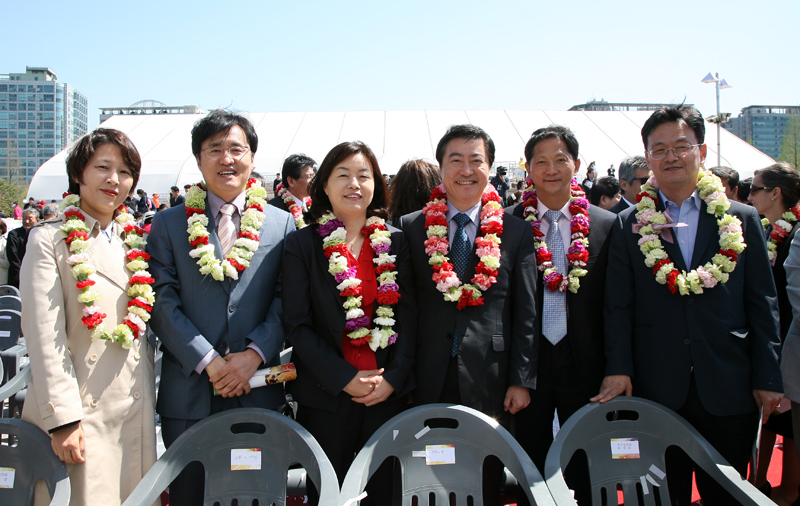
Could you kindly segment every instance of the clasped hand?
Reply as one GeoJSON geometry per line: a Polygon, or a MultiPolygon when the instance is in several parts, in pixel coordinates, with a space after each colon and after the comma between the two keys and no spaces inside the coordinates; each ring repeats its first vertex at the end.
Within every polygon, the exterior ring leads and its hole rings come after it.
{"type": "Polygon", "coordinates": [[[263,361],[257,352],[249,348],[242,352],[230,353],[224,357],[216,356],[206,367],[209,379],[222,397],[232,397],[250,393],[249,381],[263,361]]]}
{"type": "Polygon", "coordinates": [[[395,391],[392,386],[382,375],[385,369],[381,368],[376,370],[359,371],[347,385],[343,389],[347,394],[351,395],[353,401],[368,406],[372,406],[384,401],[395,391]]]}

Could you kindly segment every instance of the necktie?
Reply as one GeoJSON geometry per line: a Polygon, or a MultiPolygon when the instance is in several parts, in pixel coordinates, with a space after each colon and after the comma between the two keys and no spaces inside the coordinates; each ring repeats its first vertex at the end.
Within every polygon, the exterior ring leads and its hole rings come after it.
{"type": "Polygon", "coordinates": [[[226,257],[231,250],[236,237],[236,229],[232,217],[233,213],[236,212],[236,207],[232,204],[226,203],[220,208],[219,219],[217,229],[223,256],[226,257]]]}
{"type": "MultiPolygon", "coordinates": [[[[542,333],[554,346],[567,334],[567,318],[566,293],[559,291],[551,291],[545,287],[544,292],[542,333]]],[[[558,228],[558,220],[563,214],[559,211],[548,210],[545,215],[545,219],[551,224],[545,239],[549,251],[552,255],[552,261],[559,273],[566,277],[568,273],[563,239],[558,228]]]]}
{"type": "MultiPolygon", "coordinates": [[[[461,280],[463,284],[467,282],[464,278],[465,273],[471,251],[469,240],[466,230],[466,225],[470,222],[470,218],[464,213],[459,213],[452,219],[458,224],[450,249],[450,259],[453,265],[455,272],[461,280]]],[[[458,352],[458,337],[456,328],[453,335],[453,344],[451,352],[451,357],[455,357],[458,352]]]]}

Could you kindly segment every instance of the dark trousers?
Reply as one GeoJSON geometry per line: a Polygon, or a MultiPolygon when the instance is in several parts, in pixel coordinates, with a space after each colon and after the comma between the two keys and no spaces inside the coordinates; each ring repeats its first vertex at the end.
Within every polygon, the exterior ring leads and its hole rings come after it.
{"type": "MultiPolygon", "coordinates": [[[[205,474],[203,466],[198,461],[188,464],[169,486],[169,506],[202,506],[204,497],[205,474]]],[[[188,429],[202,420],[189,420],[161,417],[162,438],[167,449],[188,429]]],[[[225,411],[242,407],[239,397],[225,398],[218,396],[213,396],[211,402],[211,415],[225,411]]]]}
{"type": "MultiPolygon", "coordinates": [[[[297,414],[297,421],[312,434],[328,457],[336,473],[341,485],[356,455],[371,436],[386,422],[406,409],[406,398],[391,399],[369,407],[352,401],[351,396],[343,392],[338,395],[338,405],[335,413],[300,404],[297,414]]],[[[366,488],[368,497],[359,504],[366,506],[371,504],[385,506],[392,503],[393,477],[393,461],[387,461],[376,472],[370,480],[366,488]]],[[[309,486],[309,504],[317,504],[319,499],[317,488],[309,486]]]]}
{"type": "MultiPolygon", "coordinates": [[[[694,374],[692,374],[689,391],[686,401],[677,413],[689,422],[742,476],[746,475],[758,427],[759,412],[755,412],[730,416],[716,416],[708,412],[701,403],[697,390],[694,374]]],[[[682,506],[691,504],[693,463],[683,451],[676,448],[666,451],[666,473],[673,504],[682,506]]],[[[738,504],[727,491],[700,468],[695,467],[696,481],[704,506],[729,506],[738,504]]]]}
{"type": "MultiPolygon", "coordinates": [[[[590,397],[598,392],[600,384],[594,392],[589,392],[579,379],[577,373],[577,366],[568,334],[555,345],[542,336],[539,341],[539,355],[537,375],[537,388],[530,390],[531,401],[529,406],[514,415],[514,435],[544,477],[545,472],[544,468],[547,454],[553,441],[553,421],[555,412],[561,425],[579,409],[589,402],[590,397]]],[[[591,504],[591,491],[586,460],[582,454],[576,456],[565,471],[565,478],[571,489],[575,490],[575,497],[579,504],[591,504]]],[[[518,498],[520,505],[527,506],[527,499],[524,495],[518,498]]]]}
{"type": "MultiPolygon", "coordinates": [[[[499,459],[493,456],[485,458],[482,473],[483,505],[500,505],[500,494],[503,481],[503,475],[504,465],[499,459]]],[[[461,398],[458,380],[458,357],[451,357],[448,363],[444,385],[440,397],[439,402],[443,403],[464,405],[461,398]]],[[[510,430],[510,418],[504,413],[496,418],[497,422],[504,426],[508,430],[510,430]]]]}

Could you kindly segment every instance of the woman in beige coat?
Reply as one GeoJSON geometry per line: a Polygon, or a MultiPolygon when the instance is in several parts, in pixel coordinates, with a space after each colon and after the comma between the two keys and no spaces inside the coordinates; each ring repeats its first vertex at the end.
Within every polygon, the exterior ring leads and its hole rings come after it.
{"type": "MultiPolygon", "coordinates": [[[[23,306],[22,325],[31,362],[31,377],[22,417],[50,434],[54,453],[67,464],[72,490],[71,505],[121,505],[156,459],[154,412],[155,398],[153,350],[143,332],[152,293],[141,261],[134,280],[128,266],[131,246],[144,250],[135,232],[125,233],[117,209],[137,183],[142,160],[127,135],[115,130],[99,129],[82,138],[67,158],[70,192],[80,196],[79,205],[71,195],[64,201],[80,208],[67,208],[58,220],[32,229],[20,275],[23,306]],[[72,274],[92,265],[95,272],[88,275],[94,286],[79,289],[77,283],[88,278],[72,274]],[[76,219],[84,221],[86,236],[68,236],[68,231],[75,228],[76,219]],[[78,300],[95,291],[100,297],[93,303],[98,312],[78,300]],[[103,324],[90,329],[86,323],[94,323],[104,313],[103,324]],[[132,299],[142,311],[128,309],[132,299]],[[136,290],[140,297],[130,298],[128,290],[136,290]]],[[[36,504],[48,504],[46,488],[37,487],[36,504]]]]}

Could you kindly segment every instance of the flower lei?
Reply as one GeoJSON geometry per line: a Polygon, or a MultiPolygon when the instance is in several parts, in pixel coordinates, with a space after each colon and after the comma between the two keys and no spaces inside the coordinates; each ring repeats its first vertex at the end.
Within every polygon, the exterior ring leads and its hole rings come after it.
{"type": "Polygon", "coordinates": [[[570,269],[568,276],[564,278],[552,261],[552,254],[548,251],[544,233],[540,231],[541,220],[538,215],[538,200],[535,185],[531,184],[523,193],[523,215],[526,221],[531,223],[535,239],[535,246],[537,266],[538,270],[544,271],[543,278],[546,287],[551,291],[559,291],[563,292],[568,289],[573,293],[577,293],[580,286],[580,278],[586,275],[588,271],[584,269],[589,256],[588,247],[589,243],[587,236],[589,232],[590,222],[588,211],[589,201],[585,198],[585,194],[575,178],[571,181],[569,211],[572,215],[570,222],[570,229],[572,240],[566,254],[570,269]]]}
{"type": "MultiPolygon", "coordinates": [[[[279,183],[277,187],[277,194],[283,201],[292,215],[295,222],[296,228],[298,230],[306,226],[303,216],[302,208],[298,203],[295,197],[283,185],[283,183],[279,183]]],[[[311,206],[311,199],[308,199],[308,206],[311,206]]]]}
{"type": "Polygon", "coordinates": [[[448,226],[446,215],[448,211],[447,198],[444,186],[440,185],[433,191],[429,201],[422,210],[426,218],[425,222],[428,238],[424,243],[425,251],[430,257],[429,263],[434,271],[432,278],[438,290],[443,293],[446,301],[457,302],[457,309],[461,310],[468,306],[478,306],[483,305],[482,291],[486,291],[496,282],[501,254],[499,246],[503,228],[503,211],[499,195],[492,185],[487,185],[481,197],[482,206],[480,228],[483,235],[475,238],[476,252],[480,260],[471,284],[463,284],[453,270],[453,266],[446,255],[449,251],[448,226]]]}
{"type": "Polygon", "coordinates": [[[640,249],[645,256],[645,264],[653,270],[657,283],[666,284],[672,293],[678,292],[682,295],[703,293],[703,288],[711,288],[720,283],[726,283],[737,264],[738,256],[746,247],[739,218],[726,214],[730,206],[720,179],[709,171],[699,170],[697,188],[699,195],[707,204],[707,212],[717,217],[720,250],[714,256],[711,261],[689,272],[677,270],[663,247],[659,238],[660,230],[654,229],[653,225],[663,225],[668,223],[666,216],[660,211],[656,211],[658,186],[657,180],[653,177],[643,185],[641,193],[637,195],[637,209],[636,218],[641,227],[638,232],[641,236],[638,242],[640,249]]]}
{"type": "Polygon", "coordinates": [[[191,247],[190,256],[198,259],[197,263],[200,267],[200,273],[204,275],[210,274],[216,281],[222,281],[225,275],[234,280],[250,265],[249,261],[257,250],[259,243],[260,229],[265,218],[263,211],[266,204],[266,191],[259,182],[252,178],[248,180],[246,191],[246,209],[241,218],[238,237],[226,258],[222,261],[216,258],[213,244],[209,244],[208,219],[205,213],[206,201],[206,185],[202,182],[192,186],[186,194],[186,206],[189,240],[191,247]]]}
{"type": "Polygon", "coordinates": [[[107,340],[119,343],[126,349],[130,349],[134,340],[144,336],[154,301],[154,293],[151,285],[154,281],[147,269],[150,255],[144,251],[146,244],[145,231],[134,225],[134,219],[124,206],[120,206],[115,221],[123,227],[125,234],[124,243],[131,249],[125,254],[129,261],[125,267],[134,274],[129,280],[130,287],[126,291],[127,295],[134,298],[128,302],[128,313],[118,325],[109,333],[103,321],[107,316],[96,302],[102,297],[99,293],[90,289],[96,283],[93,276],[96,271],[91,258],[85,252],[88,247],[89,229],[85,222],[85,218],[80,209],[80,196],[66,193],[60,206],[66,221],[59,227],[67,236],[66,242],[71,253],[67,260],[79,291],[78,301],[85,305],[81,322],[91,331],[91,338],[107,340]]]}
{"type": "MultiPolygon", "coordinates": [[[[775,266],[777,251],[777,246],[784,241],[791,231],[794,223],[800,219],[800,204],[793,206],[789,211],[782,214],[782,219],[778,219],[774,225],[767,242],[768,255],[771,265],[775,266]]],[[[762,218],[762,226],[766,229],[770,224],[768,218],[762,218]]]]}
{"type": "Polygon", "coordinates": [[[362,298],[361,280],[357,278],[357,267],[350,268],[344,253],[348,248],[346,244],[346,228],[332,213],[326,213],[317,222],[319,226],[317,231],[323,239],[324,252],[329,261],[329,271],[335,278],[340,295],[345,298],[343,305],[346,311],[345,329],[354,347],[368,344],[373,351],[394,344],[398,336],[392,327],[395,323],[392,306],[397,304],[400,297],[399,288],[396,282],[397,273],[395,264],[396,256],[388,254],[391,249],[391,235],[385,225],[385,221],[377,216],[368,218],[362,232],[369,237],[372,250],[378,256],[372,260],[376,265],[375,270],[379,284],[376,299],[379,304],[375,321],[377,325],[370,331],[371,318],[360,309],[362,298]]]}

